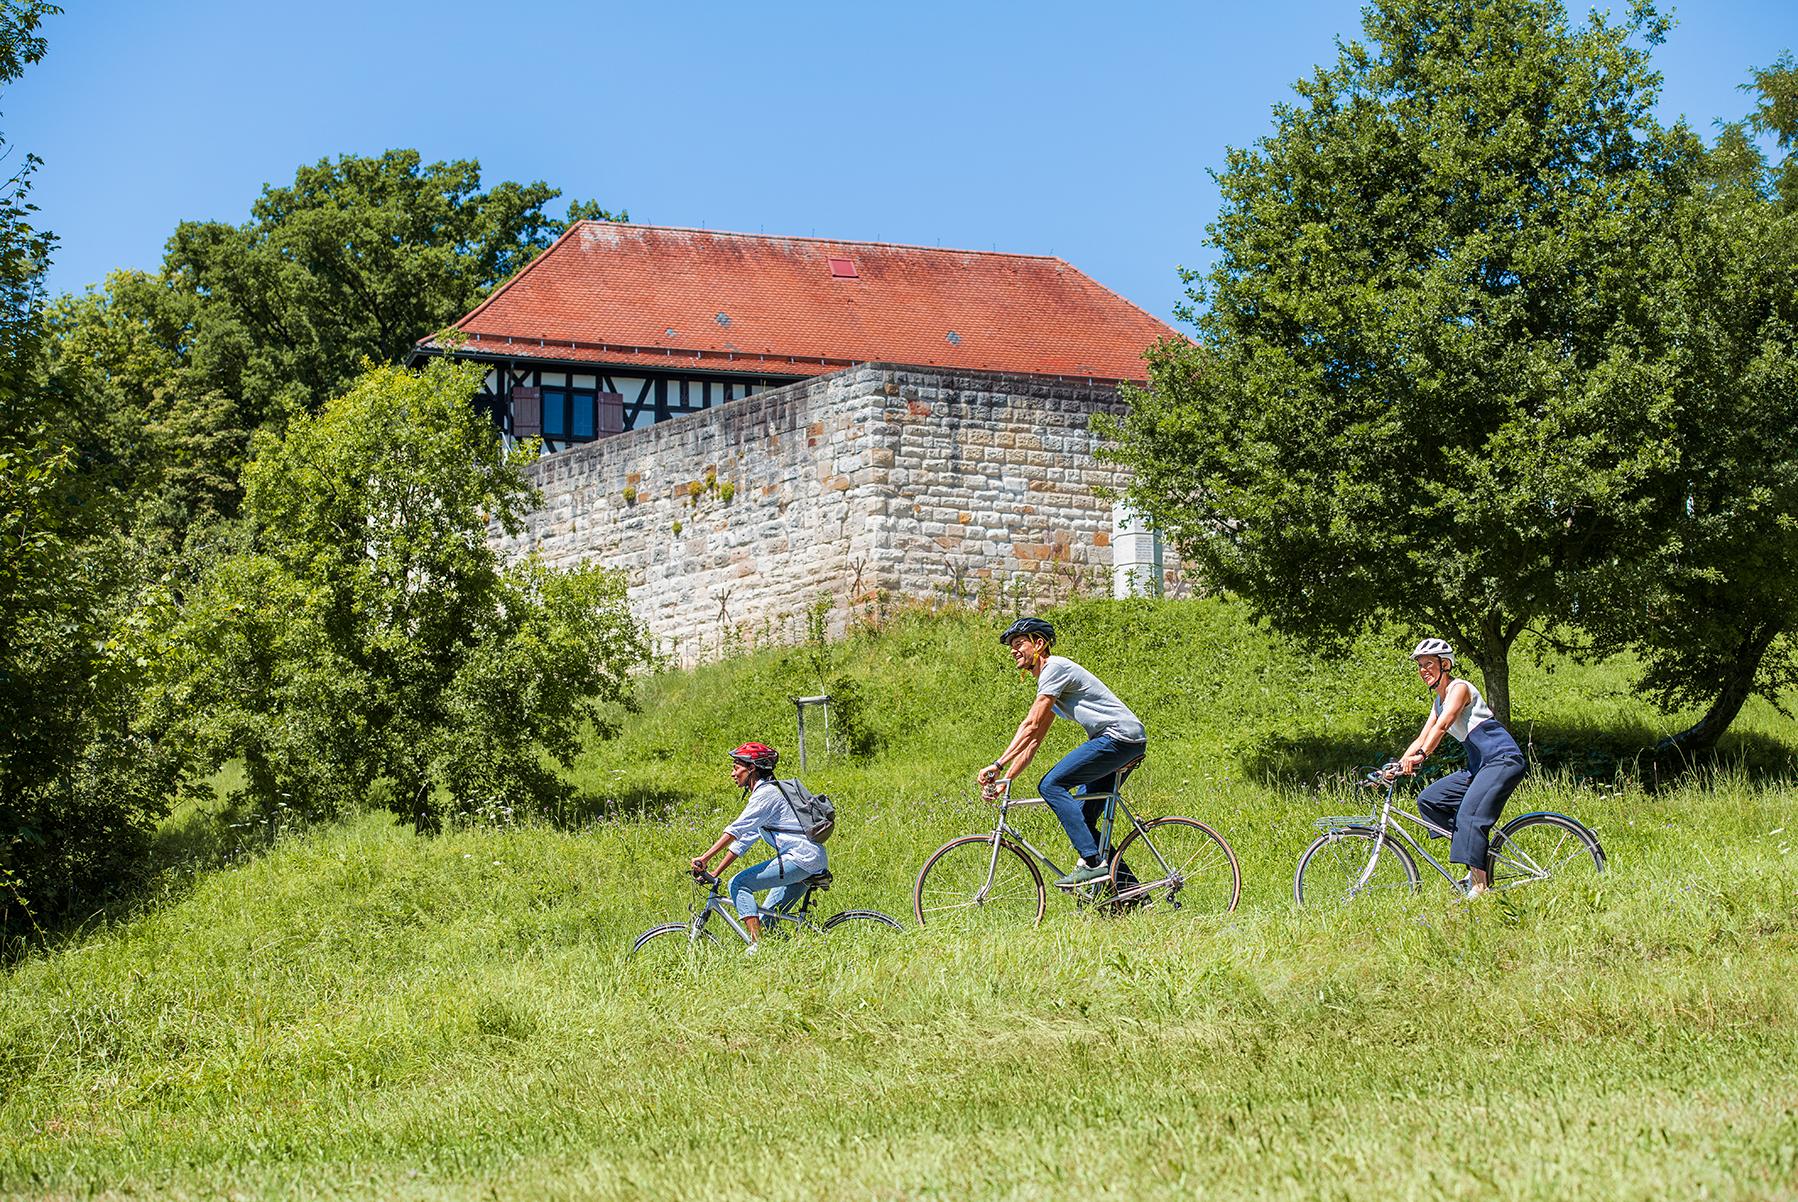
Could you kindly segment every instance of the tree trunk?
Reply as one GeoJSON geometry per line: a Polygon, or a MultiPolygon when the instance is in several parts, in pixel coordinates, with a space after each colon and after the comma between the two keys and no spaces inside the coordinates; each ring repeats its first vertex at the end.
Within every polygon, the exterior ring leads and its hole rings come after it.
{"type": "Polygon", "coordinates": [[[1509,650],[1516,636],[1505,633],[1501,621],[1495,617],[1481,622],[1478,644],[1472,648],[1471,657],[1480,670],[1484,682],[1483,694],[1496,719],[1508,729],[1511,723],[1510,681],[1508,659],[1509,650]]]}
{"type": "Polygon", "coordinates": [[[1663,741],[1656,748],[1658,761],[1669,751],[1681,759],[1712,752],[1753,691],[1763,658],[1780,631],[1779,623],[1769,622],[1749,634],[1730,659],[1731,667],[1709,709],[1694,725],[1663,741]]]}
{"type": "Polygon", "coordinates": [[[430,780],[426,779],[413,794],[412,802],[414,833],[419,836],[434,836],[440,834],[442,829],[441,816],[432,802],[430,780]]]}

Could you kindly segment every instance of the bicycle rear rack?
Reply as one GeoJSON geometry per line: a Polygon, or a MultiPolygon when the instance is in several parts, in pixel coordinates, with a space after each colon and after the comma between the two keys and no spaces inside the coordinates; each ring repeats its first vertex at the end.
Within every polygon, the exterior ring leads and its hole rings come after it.
{"type": "Polygon", "coordinates": [[[1356,816],[1333,816],[1314,819],[1314,826],[1327,832],[1357,826],[1376,826],[1379,820],[1378,815],[1358,815],[1356,816]]]}

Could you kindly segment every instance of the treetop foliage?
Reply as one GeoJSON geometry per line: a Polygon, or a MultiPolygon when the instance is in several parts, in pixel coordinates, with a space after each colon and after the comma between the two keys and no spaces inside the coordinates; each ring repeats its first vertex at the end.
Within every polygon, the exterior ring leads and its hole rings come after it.
{"type": "Polygon", "coordinates": [[[238,480],[253,432],[266,426],[279,430],[292,414],[311,411],[350,386],[364,363],[401,363],[417,341],[465,314],[577,219],[627,220],[590,202],[575,202],[566,221],[549,216],[546,206],[561,193],[543,182],[482,185],[479,164],[469,160],[425,164],[416,150],[393,150],[377,157],[345,156],[301,168],[290,185],[264,187],[246,223],[182,222],[173,233],[160,272],[115,272],[101,291],[58,300],[49,311],[52,386],[89,400],[80,409],[94,457],[108,460],[134,503],[133,523],[143,538],[172,552],[184,545],[189,531],[237,514],[238,480]]]}
{"type": "Polygon", "coordinates": [[[1172,534],[1209,581],[1242,594],[1275,625],[1323,638],[1347,636],[1381,615],[1429,628],[1464,646],[1504,711],[1508,648],[1526,626],[1555,614],[1581,574],[1641,527],[1635,485],[1674,454],[1667,383],[1640,354],[1656,230],[1695,169],[1701,148],[1685,129],[1662,130],[1651,116],[1658,84],[1645,47],[1661,38],[1665,23],[1644,3],[1616,26],[1597,16],[1576,28],[1554,0],[1384,0],[1365,9],[1365,40],[1340,44],[1337,61],[1296,84],[1299,101],[1274,108],[1274,131],[1251,148],[1232,150],[1218,179],[1224,202],[1209,235],[1218,257],[1208,274],[1186,273],[1197,345],[1165,344],[1151,356],[1151,387],[1135,394],[1116,454],[1136,471],[1132,500],[1172,534]]]}

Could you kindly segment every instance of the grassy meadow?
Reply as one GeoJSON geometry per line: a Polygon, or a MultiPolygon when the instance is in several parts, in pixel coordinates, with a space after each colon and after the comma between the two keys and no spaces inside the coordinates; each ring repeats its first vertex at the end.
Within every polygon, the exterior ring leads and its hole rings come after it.
{"type": "MultiPolygon", "coordinates": [[[[769,650],[651,679],[614,739],[592,739],[574,774],[583,799],[562,824],[417,837],[382,813],[258,845],[224,815],[189,811],[169,820],[154,889],[0,972],[0,1196],[73,1197],[985,1199],[990,1198],[1798,1198],[1798,729],[1766,704],[1751,705],[1714,773],[1647,789],[1626,754],[1678,725],[1634,699],[1627,665],[1516,657],[1516,725],[1549,767],[1526,782],[1507,810],[1566,809],[1600,832],[1613,869],[1602,881],[1459,905],[1432,875],[1418,894],[1318,913],[1292,907],[1291,872],[1318,815],[1355,812],[1343,775],[1403,747],[1425,707],[1397,636],[1311,658],[1252,628],[1232,604],[1082,603],[1056,613],[1065,651],[1103,675],[1147,719],[1153,743],[1130,791],[1142,810],[1203,817],[1232,840],[1245,876],[1241,907],[1230,917],[1092,916],[1055,897],[1042,928],[959,935],[910,923],[909,884],[930,849],[989,820],[968,779],[1008,738],[1030,695],[993,639],[999,624],[971,614],[901,616],[835,645],[769,650]],[[806,778],[841,806],[827,909],[872,905],[906,919],[904,935],[875,943],[773,942],[751,961],[732,950],[652,973],[624,958],[632,935],[683,913],[693,894],[678,870],[737,811],[722,752],[747,737],[792,747],[792,695],[823,688],[855,702],[835,733],[861,753],[820,758],[806,778]]],[[[1061,847],[1049,814],[1024,817],[1043,847],[1061,847]]],[[[1074,743],[1058,729],[1038,767],[1074,743]]]]}

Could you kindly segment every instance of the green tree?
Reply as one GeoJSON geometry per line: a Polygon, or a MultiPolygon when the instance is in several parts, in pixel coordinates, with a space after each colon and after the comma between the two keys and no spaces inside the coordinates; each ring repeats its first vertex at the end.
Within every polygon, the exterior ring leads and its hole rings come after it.
{"type": "MultiPolygon", "coordinates": [[[[1781,154],[1780,161],[1772,170],[1772,184],[1781,205],[1788,212],[1798,210],[1798,156],[1792,153],[1798,146],[1798,64],[1787,50],[1769,67],[1752,69],[1750,82],[1743,87],[1757,94],[1757,105],[1746,121],[1746,127],[1756,133],[1772,135],[1781,154]]],[[[1725,145],[1733,135],[1726,130],[1725,145]]]]}
{"type": "Polygon", "coordinates": [[[291,186],[266,187],[253,205],[249,223],[182,222],[171,237],[164,267],[171,288],[208,299],[207,347],[195,346],[241,374],[237,389],[252,421],[264,420],[282,405],[303,409],[343,390],[364,358],[380,363],[399,362],[418,340],[472,309],[493,287],[519,270],[565,228],[543,210],[560,192],[546,184],[504,182],[482,191],[479,164],[469,160],[424,165],[416,150],[391,150],[379,157],[345,156],[299,169],[291,186]]]}
{"type": "MultiPolygon", "coordinates": [[[[143,626],[131,600],[137,565],[129,547],[116,537],[114,496],[91,475],[74,431],[80,415],[62,395],[43,386],[42,278],[55,239],[34,227],[29,192],[37,161],[29,155],[0,188],[0,939],[15,937],[67,916],[132,875],[172,781],[169,758],[136,724],[143,626]]],[[[9,83],[45,53],[40,21],[57,10],[46,3],[0,3],[0,84],[9,83]]]]}
{"type": "Polygon", "coordinates": [[[1642,554],[1619,560],[1604,603],[1584,617],[1601,653],[1633,647],[1644,662],[1643,686],[1666,708],[1702,708],[1700,720],[1670,739],[1670,750],[1680,755],[1712,750],[1749,697],[1758,693],[1779,704],[1782,692],[1798,682],[1798,444],[1798,206],[1793,206],[1791,160],[1771,165],[1752,141],[1752,131],[1776,132],[1781,148],[1791,147],[1794,129],[1789,59],[1782,59],[1786,91],[1771,84],[1779,70],[1755,71],[1763,102],[1752,122],[1726,126],[1706,159],[1706,177],[1666,226],[1652,304],[1679,406],[1677,452],[1648,483],[1664,535],[1642,554]],[[1782,113],[1787,124],[1782,131],[1763,116],[1782,113]]]}
{"type": "Polygon", "coordinates": [[[1574,28],[1554,0],[1380,0],[1364,10],[1365,41],[1341,44],[1335,63],[1296,83],[1297,102],[1275,106],[1273,133],[1227,158],[1209,273],[1185,272],[1196,342],[1169,342],[1151,352],[1148,388],[1135,391],[1111,453],[1135,472],[1129,495],[1214,585],[1237,592],[1283,631],[1329,640],[1385,618],[1453,639],[1482,671],[1495,711],[1510,714],[1509,653],[1520,632],[1564,615],[1593,570],[1653,535],[1643,483],[1675,450],[1672,387],[1644,333],[1656,228],[1686,187],[1699,147],[1684,129],[1661,130],[1650,113],[1659,82],[1647,59],[1665,24],[1642,2],[1618,25],[1597,16],[1574,28]]]}
{"type": "Polygon", "coordinates": [[[487,539],[490,521],[512,531],[536,497],[520,470],[530,454],[508,450],[471,403],[480,369],[436,360],[421,373],[375,366],[317,415],[296,415],[281,439],[265,432],[246,474],[242,542],[210,565],[184,595],[159,662],[152,706],[162,727],[185,749],[196,778],[236,759],[246,774],[240,797],[270,822],[349,813],[379,791],[426,829],[446,804],[457,815],[548,808],[563,800],[567,788],[539,759],[543,751],[565,763],[574,755],[578,726],[628,694],[630,671],[648,660],[647,635],[629,613],[621,576],[592,567],[556,574],[531,561],[503,568],[487,539]]]}
{"type": "Polygon", "coordinates": [[[478,162],[423,163],[415,150],[393,150],[378,157],[346,156],[299,169],[291,185],[264,188],[246,223],[184,222],[175,230],[159,273],[116,272],[99,293],[61,299],[50,311],[51,387],[80,398],[93,460],[106,462],[133,500],[134,527],[155,545],[180,547],[188,530],[237,511],[239,477],[253,431],[316,407],[348,387],[365,360],[397,364],[423,336],[465,314],[577,219],[627,220],[586,201],[571,205],[567,222],[550,216],[545,207],[561,193],[547,184],[503,182],[483,190],[478,162]]]}

